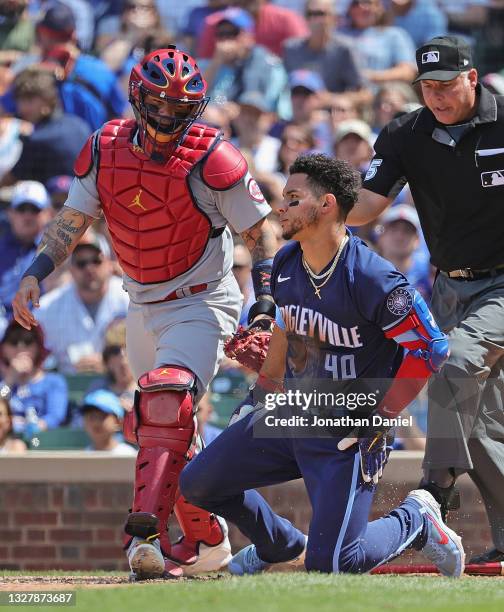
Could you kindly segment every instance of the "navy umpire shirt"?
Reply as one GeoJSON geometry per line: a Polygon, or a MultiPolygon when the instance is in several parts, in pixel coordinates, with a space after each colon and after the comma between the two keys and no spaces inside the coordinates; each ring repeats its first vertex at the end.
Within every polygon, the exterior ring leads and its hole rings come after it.
{"type": "Polygon", "coordinates": [[[376,154],[364,179],[363,188],[387,197],[394,197],[408,181],[419,216],[433,265],[446,272],[462,268],[487,269],[504,263],[504,96],[495,96],[478,83],[477,88],[477,113],[460,129],[438,123],[431,111],[425,107],[404,115],[390,122],[380,133],[374,146],[376,154]]]}

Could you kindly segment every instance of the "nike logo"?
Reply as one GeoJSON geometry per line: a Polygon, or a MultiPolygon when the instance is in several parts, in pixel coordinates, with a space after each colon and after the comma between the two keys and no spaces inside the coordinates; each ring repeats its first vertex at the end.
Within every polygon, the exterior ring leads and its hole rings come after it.
{"type": "Polygon", "coordinates": [[[438,544],[444,545],[448,543],[449,539],[445,532],[444,532],[435,520],[430,516],[428,516],[428,518],[434,526],[438,532],[440,537],[440,542],[439,540],[438,544]]]}
{"type": "Polygon", "coordinates": [[[284,282],[285,281],[290,280],[291,277],[282,277],[281,274],[277,277],[277,282],[280,283],[284,282]]]}

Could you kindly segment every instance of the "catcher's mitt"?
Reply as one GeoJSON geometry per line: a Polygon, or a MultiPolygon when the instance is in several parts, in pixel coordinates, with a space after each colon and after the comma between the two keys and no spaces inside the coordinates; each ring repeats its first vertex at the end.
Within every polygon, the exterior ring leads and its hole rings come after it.
{"type": "Polygon", "coordinates": [[[273,321],[263,319],[259,325],[259,321],[249,328],[239,327],[236,333],[224,343],[224,351],[226,356],[237,361],[242,365],[258,373],[260,370],[266,357],[274,323],[273,321]]]}

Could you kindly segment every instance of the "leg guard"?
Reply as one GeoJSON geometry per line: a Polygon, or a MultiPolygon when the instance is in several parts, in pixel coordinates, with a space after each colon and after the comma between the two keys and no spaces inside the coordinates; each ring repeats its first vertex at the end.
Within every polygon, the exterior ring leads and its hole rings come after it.
{"type": "Polygon", "coordinates": [[[161,531],[165,529],[166,522],[173,509],[177,494],[179,475],[186,462],[186,453],[191,443],[195,431],[193,411],[193,402],[196,391],[196,380],[194,374],[188,369],[178,366],[167,366],[149,372],[141,376],[138,382],[140,390],[137,394],[133,413],[125,423],[125,437],[130,440],[134,438],[140,449],[137,457],[133,506],[124,530],[128,536],[146,537],[154,535],[158,525],[161,531]],[[159,519],[159,523],[153,519],[149,520],[146,515],[153,515],[159,519]]]}

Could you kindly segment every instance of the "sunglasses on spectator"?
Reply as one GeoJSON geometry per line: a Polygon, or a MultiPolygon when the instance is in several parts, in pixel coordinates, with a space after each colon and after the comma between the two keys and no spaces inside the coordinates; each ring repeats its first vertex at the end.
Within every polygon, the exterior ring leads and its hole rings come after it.
{"type": "Polygon", "coordinates": [[[374,0],[352,0],[350,7],[351,6],[371,6],[373,3],[374,5],[374,0]]]}
{"type": "Polygon", "coordinates": [[[231,39],[237,38],[240,34],[241,30],[237,28],[232,28],[226,29],[217,29],[215,35],[216,38],[220,40],[231,39]]]}
{"type": "Polygon", "coordinates": [[[305,14],[306,18],[324,17],[330,14],[328,11],[321,10],[317,10],[313,9],[315,10],[307,10],[305,14]]]}
{"type": "Polygon", "coordinates": [[[30,203],[23,203],[16,207],[15,211],[22,214],[26,213],[37,214],[41,213],[41,209],[34,205],[30,203]]]}
{"type": "Polygon", "coordinates": [[[82,270],[86,268],[87,266],[91,265],[98,266],[102,264],[103,263],[103,259],[99,257],[95,257],[93,258],[86,258],[78,259],[74,260],[73,265],[78,269],[82,270]]]}
{"type": "Polygon", "coordinates": [[[28,346],[35,344],[35,339],[31,336],[25,336],[27,335],[21,336],[16,335],[10,337],[5,340],[5,343],[13,346],[17,346],[21,345],[28,346]]]}

